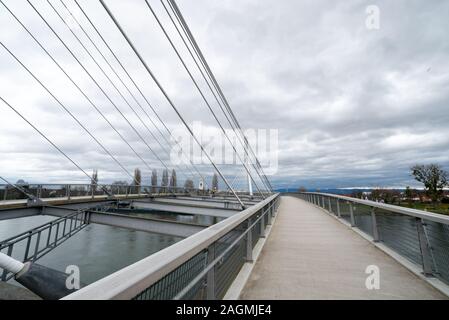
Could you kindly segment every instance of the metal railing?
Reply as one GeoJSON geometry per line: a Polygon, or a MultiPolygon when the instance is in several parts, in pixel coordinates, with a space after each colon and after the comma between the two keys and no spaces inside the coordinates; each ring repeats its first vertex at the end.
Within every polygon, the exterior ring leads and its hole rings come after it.
{"type": "MultiPolygon", "coordinates": [[[[131,185],[109,184],[100,184],[96,185],[88,184],[24,184],[19,186],[24,189],[27,193],[39,198],[65,198],[70,200],[73,197],[88,197],[93,198],[96,196],[108,196],[108,195],[124,197],[139,195],[158,194],[180,194],[204,196],[214,195],[218,196],[222,195],[227,197],[230,193],[226,191],[213,192],[210,190],[203,190],[180,187],[168,187],[145,185],[131,185]]],[[[12,186],[5,184],[0,184],[0,201],[13,200],[20,200],[27,199],[27,195],[12,186]]],[[[244,194],[242,191],[237,193],[244,194]]],[[[255,197],[260,196],[256,193],[255,197]]]]}
{"type": "Polygon", "coordinates": [[[349,223],[352,227],[356,227],[372,238],[374,242],[380,242],[413,263],[422,267],[423,272],[426,276],[435,277],[449,285],[449,216],[387,204],[343,196],[321,193],[297,193],[299,197],[324,209],[349,223]]]}
{"type": "MultiPolygon", "coordinates": [[[[7,239],[0,242],[0,251],[23,262],[35,261],[42,257],[82,229],[89,223],[89,211],[78,211],[49,222],[7,239]]],[[[15,275],[3,269],[1,276],[1,281],[7,281],[15,275]]]]}
{"type": "Polygon", "coordinates": [[[222,299],[245,262],[252,261],[252,252],[255,245],[260,238],[265,236],[266,226],[270,224],[278,205],[279,194],[273,194],[264,200],[230,217],[148,257],[91,284],[68,296],[63,299],[135,299],[139,300],[156,299],[222,299]]]}
{"type": "MultiPolygon", "coordinates": [[[[20,186],[30,194],[38,198],[59,198],[84,197],[107,196],[109,194],[116,196],[124,196],[144,194],[166,194],[175,192],[178,193],[188,193],[192,191],[182,187],[166,187],[143,185],[137,185],[99,184],[98,186],[89,184],[28,184],[20,186]]],[[[0,200],[14,200],[27,199],[27,196],[22,192],[11,186],[4,184],[0,184],[0,200]]]]}

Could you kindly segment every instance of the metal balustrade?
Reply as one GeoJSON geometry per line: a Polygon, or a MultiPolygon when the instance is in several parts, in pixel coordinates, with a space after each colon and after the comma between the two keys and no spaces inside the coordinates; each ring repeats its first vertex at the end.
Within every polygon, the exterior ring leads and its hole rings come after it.
{"type": "Polygon", "coordinates": [[[411,262],[421,267],[423,274],[429,277],[435,277],[449,285],[449,216],[366,200],[337,195],[321,193],[307,193],[295,194],[300,198],[324,209],[349,223],[353,227],[357,228],[371,237],[374,242],[380,242],[411,262]]]}
{"type": "MultiPolygon", "coordinates": [[[[69,238],[84,228],[89,222],[89,211],[78,211],[49,222],[7,239],[0,242],[0,251],[23,262],[33,261],[34,262],[48,253],[69,238]]],[[[14,275],[6,270],[1,269],[1,281],[9,281],[14,275]]]]}
{"type": "MultiPolygon", "coordinates": [[[[213,194],[217,196],[223,195],[224,196],[230,195],[229,191],[212,192],[211,190],[205,190],[193,189],[182,187],[166,187],[146,185],[129,185],[107,184],[98,184],[97,186],[90,184],[28,184],[24,185],[20,185],[26,192],[38,198],[62,198],[70,200],[73,197],[81,197],[94,198],[97,196],[102,196],[106,197],[110,195],[114,196],[125,197],[140,195],[158,194],[159,195],[169,195],[174,193],[179,194],[206,196],[213,194]]],[[[0,184],[0,201],[13,200],[21,200],[28,199],[26,195],[12,186],[5,184],[0,184]]],[[[236,193],[243,196],[247,195],[247,192],[238,192],[236,193]]],[[[261,196],[256,192],[254,196],[256,198],[261,196]]]]}
{"type": "Polygon", "coordinates": [[[253,260],[252,252],[258,240],[265,235],[265,231],[276,211],[279,203],[279,194],[273,194],[264,200],[171,246],[85,287],[62,299],[135,299],[139,300],[154,299],[222,299],[245,262],[253,260]]]}

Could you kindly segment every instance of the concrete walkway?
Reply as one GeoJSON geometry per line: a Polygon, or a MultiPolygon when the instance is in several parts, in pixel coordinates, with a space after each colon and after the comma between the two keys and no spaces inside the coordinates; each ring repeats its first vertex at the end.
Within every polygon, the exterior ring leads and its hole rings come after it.
{"type": "Polygon", "coordinates": [[[304,201],[293,197],[282,197],[275,223],[259,258],[241,295],[240,299],[445,299],[445,296],[418,277],[356,233],[323,211],[304,201]],[[380,290],[368,290],[364,284],[368,275],[365,271],[368,265],[377,265],[380,271],[380,290]]]}

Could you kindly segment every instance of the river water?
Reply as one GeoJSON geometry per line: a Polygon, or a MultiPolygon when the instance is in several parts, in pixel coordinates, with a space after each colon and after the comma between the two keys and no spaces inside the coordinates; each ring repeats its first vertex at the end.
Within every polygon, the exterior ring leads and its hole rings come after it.
{"type": "MultiPolygon", "coordinates": [[[[75,265],[79,267],[81,281],[85,284],[89,284],[171,245],[181,240],[181,237],[138,231],[96,224],[90,224],[36,262],[40,264],[64,272],[69,265],[75,265]]],[[[16,235],[43,224],[57,218],[49,216],[32,216],[29,217],[0,221],[0,241],[16,235]]],[[[214,217],[195,215],[187,215],[159,212],[150,213],[144,210],[128,214],[169,220],[194,223],[204,225],[211,225],[221,220],[214,217]]],[[[25,249],[15,245],[14,251],[22,256],[25,249]]]]}

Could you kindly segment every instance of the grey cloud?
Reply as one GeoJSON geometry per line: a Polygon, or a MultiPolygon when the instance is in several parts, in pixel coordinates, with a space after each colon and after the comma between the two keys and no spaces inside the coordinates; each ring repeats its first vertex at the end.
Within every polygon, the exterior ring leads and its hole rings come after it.
{"type": "MultiPolygon", "coordinates": [[[[361,185],[398,185],[413,184],[408,167],[417,162],[427,163],[433,161],[449,167],[449,145],[447,124],[449,119],[449,39],[447,35],[448,22],[445,13],[449,8],[447,1],[377,1],[381,14],[381,30],[370,31],[365,28],[365,9],[370,1],[276,1],[179,1],[179,5],[218,79],[234,111],[244,128],[273,128],[279,130],[279,172],[271,178],[276,186],[299,185],[338,187],[361,185]]],[[[69,118],[58,107],[3,51],[0,55],[0,95],[9,99],[47,131],[63,148],[87,169],[100,168],[102,178],[109,181],[123,179],[124,175],[94,142],[69,118]]],[[[108,1],[109,5],[137,45],[179,109],[189,122],[199,121],[213,126],[214,120],[148,11],[140,1],[108,1]]],[[[56,91],[58,95],[129,169],[143,165],[52,64],[32,41],[3,11],[0,15],[1,39],[24,59],[56,91]]],[[[0,109],[0,167],[3,175],[37,181],[84,180],[74,168],[37,137],[30,139],[31,131],[12,114],[0,109]]],[[[23,18],[61,63],[75,75],[76,80],[125,137],[137,148],[154,167],[161,167],[113,108],[23,1],[5,1],[23,18]]],[[[131,52],[99,4],[89,1],[80,1],[91,16],[171,130],[180,126],[179,120],[131,52]]],[[[164,160],[169,160],[112,88],[106,90],[164,160]]],[[[44,3],[34,1],[63,35],[93,71],[93,65],[44,3]]],[[[151,1],[179,48],[181,43],[174,33],[159,1],[151,1]]],[[[197,79],[201,79],[186,51],[182,49],[183,56],[197,79]]],[[[203,82],[198,81],[210,102],[215,102],[203,82]]],[[[231,180],[237,169],[222,166],[231,180]]],[[[228,125],[217,105],[212,103],[222,123],[228,125]]],[[[103,85],[107,83],[97,70],[93,74],[103,85]]],[[[210,165],[202,168],[211,174],[210,165]]]]}

